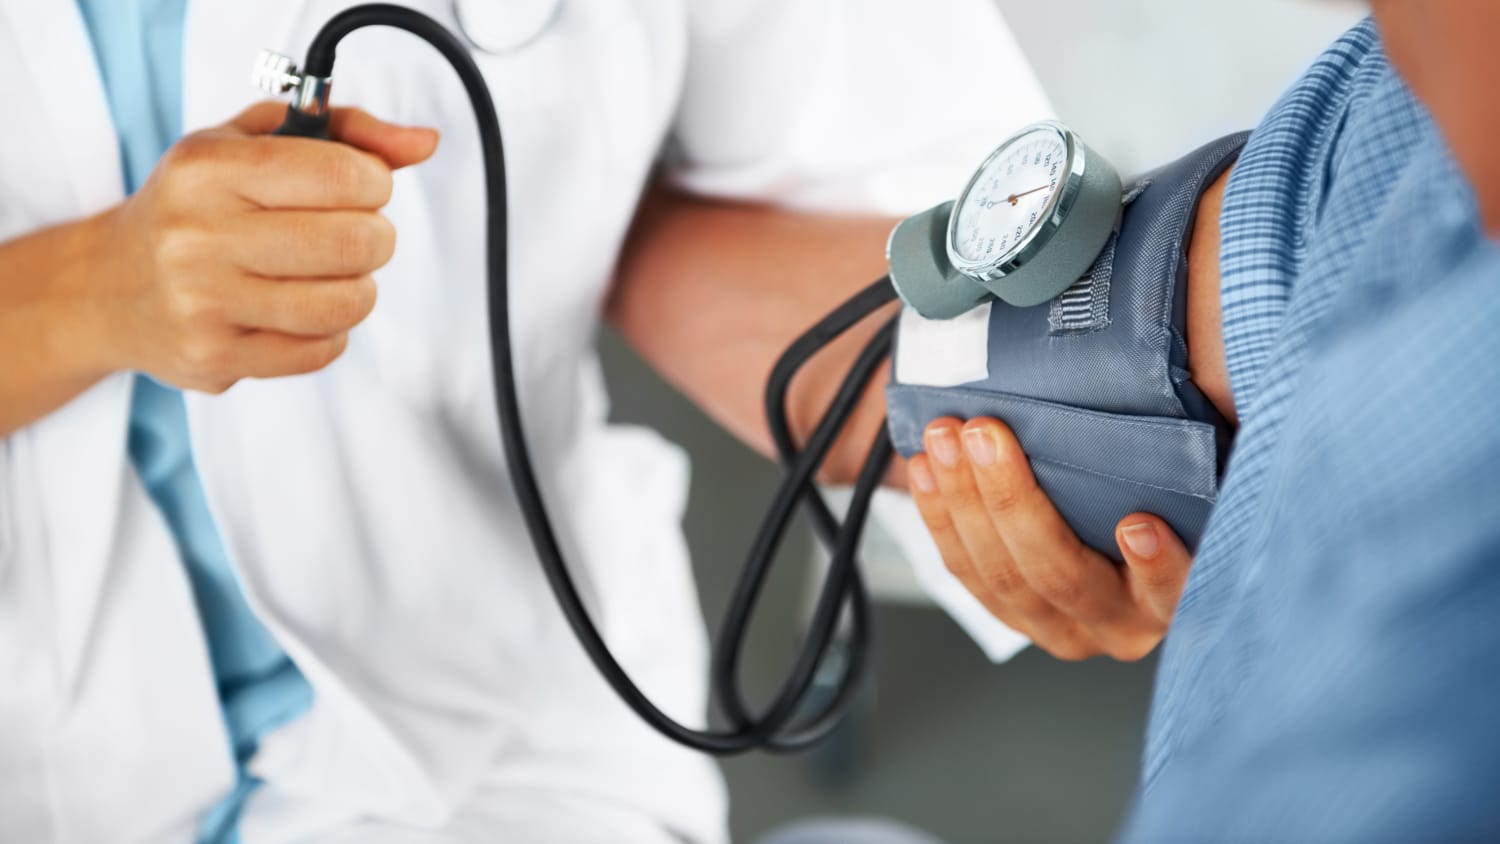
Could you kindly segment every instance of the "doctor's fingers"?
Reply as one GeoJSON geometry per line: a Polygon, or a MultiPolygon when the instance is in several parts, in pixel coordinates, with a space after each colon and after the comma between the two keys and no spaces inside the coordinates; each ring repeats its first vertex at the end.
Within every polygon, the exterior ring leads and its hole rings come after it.
{"type": "Polygon", "coordinates": [[[964,425],[962,436],[977,490],[986,512],[1026,583],[1048,602],[1092,631],[1100,646],[1113,657],[1127,661],[1139,659],[1155,647],[1166,627],[1157,615],[1135,601],[1119,566],[1083,544],[1037,483],[1023,448],[1009,428],[994,419],[973,419],[964,425]]]}
{"type": "Polygon", "coordinates": [[[998,536],[990,525],[970,481],[968,494],[962,492],[961,473],[934,459],[930,445],[928,453],[914,456],[908,467],[912,495],[949,571],[999,620],[1029,638],[1034,644],[1061,659],[1082,660],[1102,652],[1087,631],[1034,593],[1020,576],[998,536]]]}
{"type": "Polygon", "coordinates": [[[359,109],[349,108],[334,108],[329,131],[334,139],[379,156],[393,170],[420,163],[430,157],[436,150],[439,140],[439,133],[433,128],[402,126],[383,121],[359,109]]]}
{"type": "Polygon", "coordinates": [[[267,208],[379,209],[389,201],[393,185],[391,169],[380,157],[345,144],[298,137],[249,136],[223,129],[210,129],[188,135],[172,146],[152,176],[175,204],[198,208],[207,199],[222,197],[267,208]]]}
{"type": "Polygon", "coordinates": [[[245,278],[240,282],[239,291],[229,309],[228,317],[235,326],[311,338],[331,336],[346,333],[365,319],[373,309],[377,298],[377,286],[373,278],[368,275],[350,279],[281,279],[245,278]]]}
{"type": "Polygon", "coordinates": [[[315,338],[301,337],[274,332],[234,330],[234,335],[210,341],[199,341],[183,347],[172,371],[158,374],[164,380],[182,388],[212,393],[221,393],[245,377],[266,378],[304,374],[321,369],[336,360],[347,347],[347,333],[315,338]]]}
{"type": "Polygon", "coordinates": [[[329,337],[309,338],[261,331],[246,334],[234,345],[231,359],[227,362],[230,370],[240,377],[266,378],[305,374],[322,369],[341,356],[347,347],[348,334],[337,334],[329,337]]]}
{"type": "Polygon", "coordinates": [[[396,235],[394,226],[383,215],[368,211],[317,211],[260,209],[236,217],[226,239],[231,262],[244,272],[271,278],[307,278],[350,277],[368,274],[384,266],[394,254],[396,235]]]}
{"type": "MultiPolygon", "coordinates": [[[[360,109],[345,107],[331,108],[330,135],[334,139],[378,156],[393,170],[416,164],[432,156],[439,139],[437,131],[431,128],[399,125],[382,120],[360,109]]],[[[250,135],[265,135],[275,130],[285,120],[287,105],[279,101],[264,101],[250,107],[226,124],[240,133],[250,135]]]]}

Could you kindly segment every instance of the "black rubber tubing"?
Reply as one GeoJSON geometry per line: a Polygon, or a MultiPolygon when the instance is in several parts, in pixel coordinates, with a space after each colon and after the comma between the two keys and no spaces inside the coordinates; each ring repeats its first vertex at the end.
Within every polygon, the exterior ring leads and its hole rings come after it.
{"type": "MultiPolygon", "coordinates": [[[[337,45],[353,31],[374,25],[401,29],[424,39],[448,60],[464,86],[478,123],[485,177],[489,322],[495,398],[503,449],[514,491],[540,564],[560,608],[590,660],[623,702],[642,720],[669,739],[702,752],[725,755],[756,749],[794,750],[814,742],[834,728],[853,699],[869,656],[869,602],[859,577],[856,556],[871,498],[883,479],[894,452],[883,424],[871,446],[842,524],[818,494],[812,479],[891,347],[892,325],[885,325],[867,345],[803,449],[794,444],[785,413],[786,392],[797,371],[826,344],[895,297],[887,278],[874,283],[803,334],[778,361],[766,389],[766,410],[784,474],[758,534],[724,623],[715,637],[711,702],[733,725],[726,731],[695,729],[675,721],[650,702],[615,659],[591,619],[567,567],[543,501],[522,428],[510,330],[508,260],[508,206],[503,145],[497,112],[482,74],[465,44],[438,22],[412,9],[392,4],[369,4],[350,8],[331,19],[312,40],[303,70],[309,76],[332,77],[337,45]],[[828,575],[796,665],[766,714],[752,717],[737,684],[737,667],[751,616],[781,537],[801,502],[806,502],[815,530],[832,552],[828,575]],[[816,714],[797,712],[834,637],[845,606],[851,620],[851,653],[832,699],[816,714]]],[[[292,107],[279,133],[326,138],[327,119],[310,119],[292,107]]]]}

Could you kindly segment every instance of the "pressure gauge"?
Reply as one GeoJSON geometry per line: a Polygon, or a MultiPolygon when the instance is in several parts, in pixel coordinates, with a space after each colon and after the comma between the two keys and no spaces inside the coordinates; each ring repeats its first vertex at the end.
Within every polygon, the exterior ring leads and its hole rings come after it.
{"type": "Polygon", "coordinates": [[[1021,265],[1023,252],[1036,252],[1046,238],[1042,233],[1067,211],[1062,202],[1064,194],[1076,194],[1076,184],[1086,163],[1084,154],[1070,155],[1070,133],[1055,124],[1042,124],[1028,128],[997,149],[980,166],[961,195],[951,219],[947,246],[951,263],[962,272],[979,278],[999,278],[1021,265]],[[1067,184],[1071,176],[1075,186],[1067,184]]]}
{"type": "Polygon", "coordinates": [[[979,167],[959,197],[949,221],[946,251],[954,269],[983,283],[1010,304],[1024,307],[1047,301],[1062,292],[1089,269],[1117,223],[1121,207],[1122,185],[1113,168],[1063,125],[1049,121],[1028,126],[1003,143],[979,167]]]}
{"type": "Polygon", "coordinates": [[[893,280],[904,299],[926,317],[947,318],[970,309],[992,295],[1015,307],[1033,307],[1057,296],[1089,271],[1119,221],[1123,188],[1112,166],[1060,123],[1048,121],[1026,127],[1002,143],[982,162],[955,201],[922,213],[899,225],[888,248],[893,280]]]}

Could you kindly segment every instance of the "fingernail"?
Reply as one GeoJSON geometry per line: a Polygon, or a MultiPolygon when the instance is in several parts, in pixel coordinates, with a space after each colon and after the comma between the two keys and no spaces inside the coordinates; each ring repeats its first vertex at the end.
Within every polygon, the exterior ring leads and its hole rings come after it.
{"type": "Polygon", "coordinates": [[[993,465],[996,455],[996,450],[994,441],[987,431],[981,428],[972,428],[964,431],[964,440],[965,448],[972,462],[983,467],[993,465]]]}
{"type": "Polygon", "coordinates": [[[1155,526],[1150,523],[1138,523],[1122,528],[1122,538],[1129,551],[1139,558],[1148,559],[1155,557],[1159,550],[1160,544],[1155,526]]]}
{"type": "Polygon", "coordinates": [[[916,460],[909,464],[909,475],[913,486],[920,492],[924,494],[929,494],[936,491],[936,485],[935,480],[930,470],[923,461],[916,460]]]}
{"type": "Polygon", "coordinates": [[[932,456],[945,466],[950,468],[956,466],[960,457],[958,441],[950,427],[939,427],[928,431],[928,450],[932,456]]]}

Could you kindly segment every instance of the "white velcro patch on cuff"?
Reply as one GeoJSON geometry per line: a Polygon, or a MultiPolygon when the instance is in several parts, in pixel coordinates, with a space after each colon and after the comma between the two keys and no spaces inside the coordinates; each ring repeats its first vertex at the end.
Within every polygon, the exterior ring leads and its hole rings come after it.
{"type": "Polygon", "coordinates": [[[987,302],[966,313],[949,320],[928,320],[909,307],[904,308],[899,321],[895,361],[895,378],[902,384],[942,387],[954,386],[982,380],[988,377],[988,338],[992,302],[987,302]]]}

